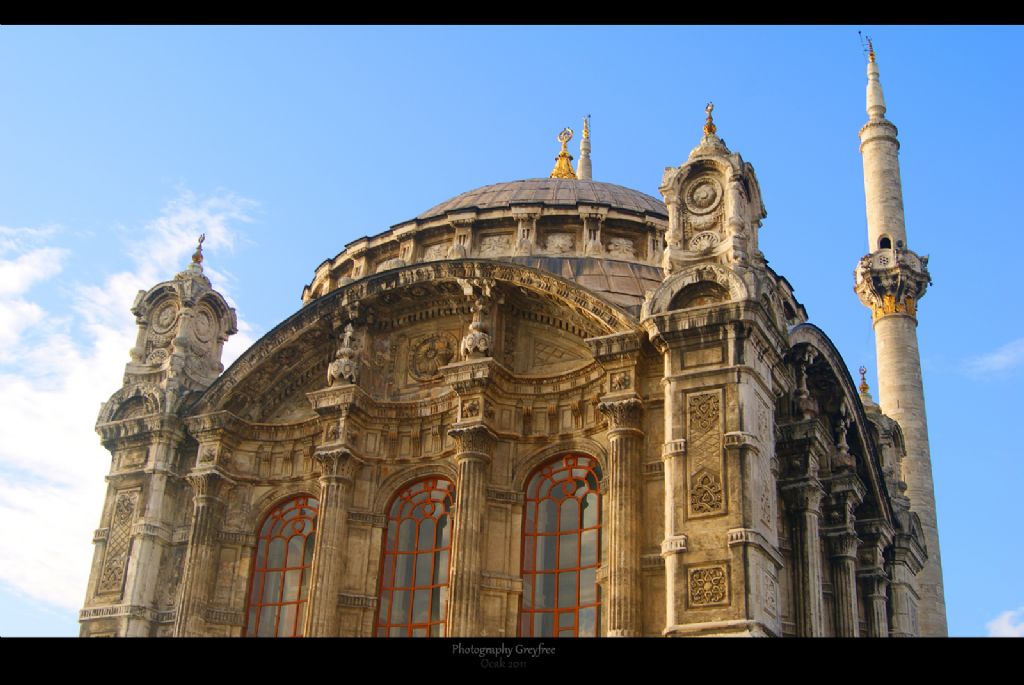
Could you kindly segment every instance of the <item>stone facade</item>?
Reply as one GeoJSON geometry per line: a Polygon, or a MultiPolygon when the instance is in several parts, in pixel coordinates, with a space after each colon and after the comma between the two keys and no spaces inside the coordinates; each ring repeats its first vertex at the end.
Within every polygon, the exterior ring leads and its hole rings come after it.
{"type": "MultiPolygon", "coordinates": [[[[553,178],[498,184],[459,196],[372,238],[360,239],[318,268],[299,309],[221,373],[220,348],[235,327],[235,315],[202,274],[200,251],[185,272],[139,296],[134,309],[140,332],[121,388],[104,406],[96,426],[113,459],[81,628],[82,636],[412,635],[793,636],[917,635],[936,606],[919,579],[933,549],[934,499],[920,506],[906,473],[927,437],[921,401],[919,426],[880,408],[856,387],[841,357],[757,248],[764,210],[754,170],[710,128],[684,164],[664,171],[661,200],[592,180],[553,178]],[[561,507],[551,520],[544,511],[553,500],[561,507]],[[271,561],[279,538],[281,564],[271,561]]],[[[884,330],[887,355],[914,374],[903,329],[884,330]]]]}

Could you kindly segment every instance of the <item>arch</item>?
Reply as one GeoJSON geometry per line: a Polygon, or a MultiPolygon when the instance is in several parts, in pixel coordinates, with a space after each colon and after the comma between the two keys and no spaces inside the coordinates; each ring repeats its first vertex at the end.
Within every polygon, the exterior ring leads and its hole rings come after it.
{"type": "Polygon", "coordinates": [[[136,384],[116,390],[102,407],[96,424],[107,423],[116,420],[160,413],[164,410],[164,397],[159,387],[154,384],[136,384]],[[139,413],[140,408],[144,413],[139,413]]]}
{"type": "MultiPolygon", "coordinates": [[[[258,374],[259,369],[270,363],[278,349],[312,340],[308,336],[325,335],[326,323],[340,311],[360,310],[380,297],[392,298],[407,288],[418,285],[450,283],[476,282],[501,285],[530,293],[559,307],[564,307],[586,321],[594,329],[586,335],[590,337],[629,331],[641,332],[634,318],[620,307],[605,300],[576,283],[542,270],[510,262],[475,259],[461,259],[419,263],[360,278],[311,301],[265,335],[241,355],[204,393],[190,411],[204,413],[224,408],[234,393],[245,393],[246,381],[258,374]]],[[[307,354],[322,355],[323,351],[318,345],[309,344],[307,354]]]]}
{"type": "Polygon", "coordinates": [[[454,483],[457,479],[457,471],[451,463],[445,462],[440,462],[433,464],[424,464],[402,469],[383,480],[377,487],[372,506],[373,514],[387,514],[388,509],[400,491],[408,487],[418,481],[433,477],[438,477],[446,479],[454,483]]]}
{"type": "Polygon", "coordinates": [[[381,637],[445,637],[446,630],[452,521],[451,511],[455,494],[453,482],[443,477],[419,479],[394,495],[387,512],[388,521],[382,548],[378,578],[377,607],[374,623],[374,635],[381,637]]]}
{"type": "Polygon", "coordinates": [[[892,242],[891,238],[888,234],[884,234],[879,238],[878,245],[878,249],[892,249],[892,242]]]}
{"type": "Polygon", "coordinates": [[[244,635],[266,637],[299,637],[303,635],[315,539],[316,522],[319,505],[317,498],[301,496],[282,501],[265,516],[257,536],[257,546],[250,571],[244,635]]]}
{"type": "Polygon", "coordinates": [[[686,288],[702,283],[715,284],[727,292],[727,299],[733,301],[748,299],[749,293],[747,285],[731,270],[715,264],[698,264],[686,267],[666,279],[644,304],[641,311],[641,319],[660,314],[673,310],[677,298],[686,288]]]}
{"type": "Polygon", "coordinates": [[[301,497],[318,498],[319,488],[306,483],[290,483],[275,488],[261,496],[256,502],[251,505],[249,516],[245,523],[246,527],[253,530],[257,529],[274,508],[289,500],[301,497]]]}
{"type": "Polygon", "coordinates": [[[513,488],[517,491],[525,491],[529,477],[544,464],[563,454],[570,453],[585,453],[596,460],[604,471],[607,467],[607,451],[601,444],[588,437],[574,437],[542,448],[521,460],[514,466],[511,480],[513,488]]]}
{"type": "Polygon", "coordinates": [[[568,453],[550,460],[533,471],[527,482],[523,509],[522,562],[523,592],[520,606],[519,635],[523,637],[596,637],[599,631],[601,595],[596,575],[600,566],[601,492],[602,468],[595,457],[581,453],[568,453]]]}
{"type": "Polygon", "coordinates": [[[867,478],[867,484],[871,493],[871,500],[880,510],[886,520],[893,521],[892,505],[885,486],[879,450],[872,431],[868,429],[868,420],[851,374],[845,362],[832,342],[822,330],[813,324],[803,323],[791,328],[789,339],[791,350],[802,345],[810,346],[819,353],[819,357],[828,368],[828,372],[834,380],[845,403],[852,412],[853,423],[850,427],[863,449],[864,474],[867,478]]]}

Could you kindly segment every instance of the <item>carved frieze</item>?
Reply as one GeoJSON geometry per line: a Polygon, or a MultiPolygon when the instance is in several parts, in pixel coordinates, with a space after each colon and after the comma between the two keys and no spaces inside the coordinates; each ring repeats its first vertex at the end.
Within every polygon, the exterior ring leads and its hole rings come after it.
{"type": "Polygon", "coordinates": [[[410,374],[416,379],[423,381],[434,379],[440,377],[440,368],[450,363],[455,357],[458,342],[453,335],[446,333],[435,333],[423,337],[410,344],[409,367],[410,374]]]}

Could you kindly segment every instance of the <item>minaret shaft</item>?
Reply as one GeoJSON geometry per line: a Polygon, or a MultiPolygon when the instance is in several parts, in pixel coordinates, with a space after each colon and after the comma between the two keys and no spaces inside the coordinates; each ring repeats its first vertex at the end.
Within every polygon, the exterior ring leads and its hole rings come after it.
{"type": "Polygon", "coordinates": [[[867,110],[870,119],[860,131],[861,151],[863,159],[869,253],[861,259],[855,272],[856,290],[863,303],[872,309],[876,346],[880,409],[898,422],[903,432],[906,450],[902,471],[912,511],[920,517],[929,558],[915,580],[919,596],[919,634],[923,636],[946,636],[947,628],[934,492],[919,350],[916,329],[917,302],[924,294],[930,282],[926,258],[908,250],[898,156],[897,128],[885,118],[885,106],[873,52],[868,67],[867,110]]]}

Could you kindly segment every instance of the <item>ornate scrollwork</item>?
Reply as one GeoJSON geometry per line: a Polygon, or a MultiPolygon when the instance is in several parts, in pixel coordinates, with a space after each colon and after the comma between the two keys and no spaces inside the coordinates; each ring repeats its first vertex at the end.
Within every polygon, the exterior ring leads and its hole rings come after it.
{"type": "Polygon", "coordinates": [[[727,577],[725,566],[713,566],[701,568],[691,568],[689,572],[689,586],[690,604],[694,606],[704,606],[720,604],[726,604],[728,596],[727,577]]]}
{"type": "Polygon", "coordinates": [[[687,209],[694,214],[708,214],[716,209],[722,196],[722,189],[717,179],[709,176],[703,176],[696,179],[689,184],[685,192],[687,209]]]}
{"type": "Polygon", "coordinates": [[[487,328],[482,319],[487,310],[483,300],[477,299],[473,306],[473,320],[469,326],[470,330],[462,340],[461,349],[462,354],[465,359],[472,359],[490,356],[491,346],[491,337],[487,332],[487,328]]]}
{"type": "Polygon", "coordinates": [[[610,430],[639,427],[643,406],[642,401],[636,398],[629,398],[621,400],[606,402],[599,402],[598,407],[599,411],[607,417],[610,430]]]}
{"type": "Polygon", "coordinates": [[[456,427],[451,429],[447,433],[456,441],[456,457],[469,454],[482,455],[489,458],[493,453],[495,438],[488,428],[482,425],[456,427]]]}
{"type": "Polygon", "coordinates": [[[721,478],[718,474],[705,469],[695,474],[690,491],[690,507],[692,512],[696,514],[713,513],[722,510],[723,496],[721,478]]]}
{"type": "Polygon", "coordinates": [[[439,376],[441,367],[450,363],[455,356],[456,341],[453,335],[445,333],[437,333],[428,336],[419,341],[411,350],[409,368],[411,375],[418,380],[430,380],[439,376]]]}
{"type": "Polygon", "coordinates": [[[354,329],[350,322],[344,329],[344,336],[336,354],[336,358],[328,367],[328,386],[332,386],[338,381],[345,381],[353,384],[357,383],[359,368],[358,355],[353,346],[354,329]]]}

